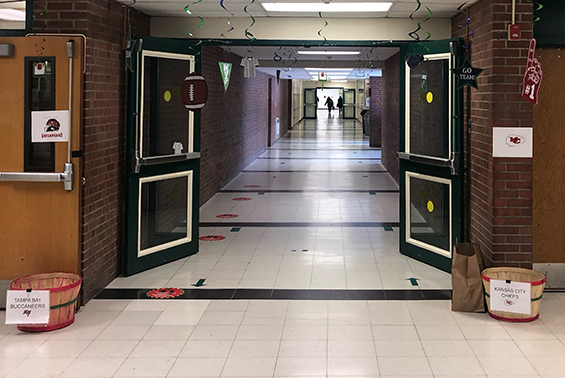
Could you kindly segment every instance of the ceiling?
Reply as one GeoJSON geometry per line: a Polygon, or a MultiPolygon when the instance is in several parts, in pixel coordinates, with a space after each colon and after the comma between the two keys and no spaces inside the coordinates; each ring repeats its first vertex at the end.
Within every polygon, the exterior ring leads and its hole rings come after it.
{"type": "MultiPolygon", "coordinates": [[[[160,17],[192,17],[185,12],[184,8],[188,5],[192,15],[206,18],[225,17],[249,17],[250,13],[254,17],[319,17],[318,13],[282,12],[266,12],[257,0],[252,4],[252,0],[224,0],[223,4],[229,11],[221,7],[220,0],[203,0],[197,3],[190,0],[134,0],[132,5],[132,0],[117,0],[120,2],[126,4],[151,16],[160,17]],[[247,5],[248,14],[243,11],[247,5]]],[[[345,17],[380,18],[408,18],[417,7],[417,0],[328,0],[342,3],[363,2],[392,2],[390,9],[386,12],[332,13],[322,13],[325,18],[337,17],[341,18],[345,17]]],[[[421,0],[422,6],[413,16],[417,18],[424,18],[428,16],[427,6],[432,12],[432,17],[439,18],[449,18],[458,13],[457,9],[465,0],[421,0]]],[[[316,0],[265,0],[265,2],[306,3],[317,2],[316,0]]],[[[470,5],[479,0],[468,0],[465,5],[470,5]]]]}

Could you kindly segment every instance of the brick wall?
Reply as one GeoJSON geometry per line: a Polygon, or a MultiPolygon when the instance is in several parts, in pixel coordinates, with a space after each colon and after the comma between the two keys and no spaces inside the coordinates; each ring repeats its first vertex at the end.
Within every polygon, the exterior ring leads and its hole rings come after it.
{"type": "Polygon", "coordinates": [[[387,170],[398,183],[399,179],[399,164],[397,154],[399,150],[399,58],[399,54],[396,54],[385,61],[385,67],[382,78],[382,109],[381,113],[382,137],[381,141],[382,157],[382,163],[387,170]]]}
{"type": "MultiPolygon", "coordinates": [[[[470,136],[471,148],[471,160],[466,162],[471,170],[470,226],[472,240],[480,244],[487,260],[495,265],[516,266],[531,268],[532,236],[532,159],[508,158],[493,158],[492,153],[492,127],[532,127],[532,106],[521,99],[521,83],[525,68],[529,41],[532,37],[532,3],[527,0],[516,0],[516,21],[521,27],[521,41],[507,41],[507,28],[511,21],[512,0],[482,0],[469,8],[470,30],[475,30],[471,52],[471,61],[473,66],[486,69],[478,79],[479,90],[471,90],[471,110],[472,132],[470,136]]],[[[462,14],[452,18],[453,37],[465,37],[465,28],[458,27],[466,20],[462,14]]]]}
{"type": "MultiPolygon", "coordinates": [[[[83,188],[82,233],[82,248],[83,302],[87,302],[117,276],[121,273],[123,251],[125,180],[124,176],[125,132],[125,76],[122,46],[124,6],[112,0],[46,0],[35,3],[35,15],[34,30],[39,33],[79,33],[87,36],[86,50],[87,56],[84,83],[83,134],[83,170],[86,181],[83,188]],[[45,4],[47,11],[41,16],[45,4]]],[[[132,9],[130,15],[133,34],[149,34],[149,17],[132,9]]]]}
{"type": "Polygon", "coordinates": [[[371,93],[370,100],[370,132],[369,130],[370,138],[370,147],[381,147],[381,113],[383,104],[382,95],[382,85],[383,77],[370,77],[370,82],[369,84],[371,93]]]}
{"type": "Polygon", "coordinates": [[[272,76],[257,71],[255,78],[243,78],[243,68],[240,64],[242,58],[227,52],[220,47],[204,46],[202,50],[202,72],[208,83],[209,94],[206,106],[202,111],[201,132],[201,161],[200,206],[208,200],[267,148],[269,136],[269,121],[271,117],[274,126],[274,118],[282,116],[284,101],[277,100],[277,109],[272,109],[269,116],[269,103],[276,98],[289,98],[289,85],[284,79],[279,86],[272,76]],[[229,86],[225,94],[218,63],[220,61],[233,63],[229,86]],[[273,80],[271,101],[269,97],[269,80],[273,80]]]}

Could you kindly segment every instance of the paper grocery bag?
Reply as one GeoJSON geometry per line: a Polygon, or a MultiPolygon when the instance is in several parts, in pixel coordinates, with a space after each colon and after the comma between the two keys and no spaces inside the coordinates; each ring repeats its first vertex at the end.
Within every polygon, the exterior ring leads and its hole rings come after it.
{"type": "Polygon", "coordinates": [[[472,243],[460,243],[455,246],[452,261],[452,267],[451,271],[452,281],[452,311],[471,312],[485,312],[483,285],[481,277],[481,272],[484,267],[483,264],[482,254],[479,245],[472,243]]]}

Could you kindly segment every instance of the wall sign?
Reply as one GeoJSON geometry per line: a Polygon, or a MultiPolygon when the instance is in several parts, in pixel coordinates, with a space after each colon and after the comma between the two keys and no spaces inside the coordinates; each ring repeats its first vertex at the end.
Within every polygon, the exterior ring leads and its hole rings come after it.
{"type": "Polygon", "coordinates": [[[541,64],[535,56],[536,39],[531,39],[529,48],[527,64],[525,73],[523,79],[522,98],[531,103],[535,105],[537,104],[539,99],[538,94],[542,79],[543,74],[541,64]]]}
{"type": "Polygon", "coordinates": [[[533,128],[518,128],[496,127],[493,130],[493,157],[514,157],[533,158],[533,128]]]}
{"type": "Polygon", "coordinates": [[[457,90],[465,86],[470,86],[478,90],[477,78],[484,70],[484,69],[472,67],[472,66],[468,59],[466,58],[462,66],[462,67],[451,69],[456,76],[458,83],[457,90]]]}
{"type": "Polygon", "coordinates": [[[32,138],[32,143],[55,142],[69,142],[69,110],[64,110],[62,111],[32,111],[31,114],[32,138]]]}
{"type": "Polygon", "coordinates": [[[49,321],[50,308],[49,295],[49,290],[38,290],[29,292],[21,290],[7,290],[6,309],[6,319],[5,324],[47,324],[49,321]]]}
{"type": "Polygon", "coordinates": [[[499,280],[490,280],[490,310],[531,315],[531,283],[513,282],[507,283],[507,281],[499,280]]]}

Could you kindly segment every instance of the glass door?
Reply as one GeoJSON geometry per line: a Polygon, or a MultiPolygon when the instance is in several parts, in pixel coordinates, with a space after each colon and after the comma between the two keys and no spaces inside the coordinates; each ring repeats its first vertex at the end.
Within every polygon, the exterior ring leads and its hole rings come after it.
{"type": "Polygon", "coordinates": [[[344,95],[344,102],[343,117],[346,119],[354,119],[355,117],[355,112],[356,108],[355,99],[356,98],[355,93],[355,89],[346,89],[344,95]]]}
{"type": "Polygon", "coordinates": [[[309,119],[317,119],[317,110],[318,100],[316,94],[316,88],[312,89],[304,89],[304,118],[309,119]]]}
{"type": "Polygon", "coordinates": [[[435,41],[409,45],[402,49],[400,75],[401,91],[400,162],[400,208],[401,220],[400,251],[404,254],[446,271],[450,272],[453,246],[461,240],[461,207],[460,144],[459,122],[460,118],[459,94],[454,88],[454,79],[451,71],[457,63],[456,41],[435,41]]]}
{"type": "Polygon", "coordinates": [[[196,253],[198,249],[198,227],[200,144],[200,115],[198,110],[194,112],[186,108],[183,102],[182,90],[185,79],[199,68],[198,53],[188,41],[175,41],[145,37],[136,41],[130,64],[128,107],[128,150],[130,154],[128,172],[127,251],[125,265],[126,274],[133,274],[196,253]]]}

